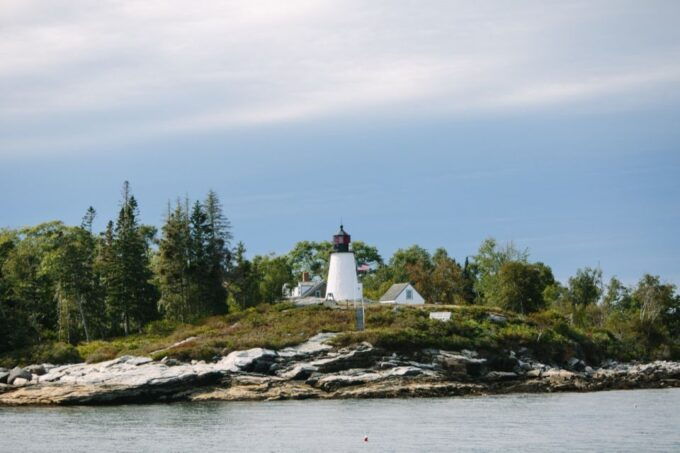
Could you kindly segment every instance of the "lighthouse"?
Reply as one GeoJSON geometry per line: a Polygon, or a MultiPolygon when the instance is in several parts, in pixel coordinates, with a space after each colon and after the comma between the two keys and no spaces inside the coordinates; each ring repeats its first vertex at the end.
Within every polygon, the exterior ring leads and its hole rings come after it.
{"type": "Polygon", "coordinates": [[[354,254],[350,249],[351,236],[345,231],[343,225],[340,225],[340,230],[333,237],[333,251],[330,256],[330,263],[327,281],[326,296],[326,300],[345,301],[353,301],[362,300],[363,296],[363,289],[361,283],[358,282],[356,261],[354,254]]]}

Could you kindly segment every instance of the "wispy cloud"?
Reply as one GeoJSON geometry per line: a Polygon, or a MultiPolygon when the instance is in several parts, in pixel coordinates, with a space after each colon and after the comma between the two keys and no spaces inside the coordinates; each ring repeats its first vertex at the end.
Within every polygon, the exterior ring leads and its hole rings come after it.
{"type": "Polygon", "coordinates": [[[675,2],[517,2],[510,8],[506,2],[453,2],[263,1],[206,1],[189,3],[182,1],[51,1],[5,0],[0,13],[0,157],[25,152],[45,152],[162,135],[315,119],[337,115],[467,115],[529,107],[549,109],[569,104],[591,110],[602,108],[603,101],[620,97],[635,103],[677,101],[680,79],[680,34],[676,22],[680,8],[675,2]]]}

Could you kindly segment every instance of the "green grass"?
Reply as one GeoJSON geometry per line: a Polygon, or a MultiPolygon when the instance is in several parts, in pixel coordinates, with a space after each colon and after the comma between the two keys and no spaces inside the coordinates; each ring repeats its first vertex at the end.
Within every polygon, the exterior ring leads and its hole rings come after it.
{"type": "Polygon", "coordinates": [[[369,306],[366,310],[366,331],[354,332],[354,310],[336,310],[319,306],[298,308],[286,303],[274,305],[263,305],[233,314],[207,318],[195,324],[179,324],[160,320],[147,326],[143,333],[107,340],[99,340],[73,346],[62,343],[54,343],[11,353],[0,357],[0,366],[41,362],[62,363],[85,361],[92,363],[111,359],[123,355],[143,355],[159,359],[166,356],[183,360],[208,360],[232,351],[258,347],[277,349],[297,344],[320,332],[337,332],[341,334],[332,341],[338,346],[345,346],[365,341],[391,351],[412,351],[424,348],[438,348],[450,350],[472,349],[490,353],[525,347],[533,351],[537,358],[547,362],[562,361],[576,355],[594,363],[608,356],[621,359],[631,358],[631,349],[606,331],[585,332],[571,326],[563,316],[555,312],[544,312],[525,317],[495,308],[472,306],[439,306],[409,307],[369,306]],[[429,311],[441,311],[443,308],[454,311],[451,321],[443,322],[429,319],[429,311]],[[500,324],[489,321],[489,312],[507,317],[507,322],[500,324]],[[192,337],[192,339],[177,346],[172,345],[192,337]]]}

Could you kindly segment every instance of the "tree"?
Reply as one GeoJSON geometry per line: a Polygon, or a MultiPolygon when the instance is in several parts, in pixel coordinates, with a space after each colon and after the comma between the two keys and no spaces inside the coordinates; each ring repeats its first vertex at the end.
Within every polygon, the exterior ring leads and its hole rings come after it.
{"type": "Polygon", "coordinates": [[[680,297],[675,294],[675,286],[671,284],[662,284],[659,277],[645,274],[640,281],[632,295],[634,305],[639,311],[639,319],[641,325],[648,335],[653,330],[668,329],[669,334],[677,335],[680,331],[680,297]]]}
{"type": "Polygon", "coordinates": [[[114,331],[122,327],[124,335],[128,335],[133,327],[139,329],[145,323],[155,318],[157,313],[156,303],[157,299],[156,289],[151,283],[152,274],[150,268],[148,234],[149,230],[141,227],[137,219],[139,214],[137,201],[130,193],[129,183],[126,181],[123,186],[123,198],[117,221],[113,230],[111,249],[112,265],[106,269],[111,273],[104,278],[111,285],[107,290],[108,311],[112,317],[114,331]]]}
{"type": "Polygon", "coordinates": [[[356,261],[359,266],[363,265],[367,265],[372,268],[374,268],[383,265],[383,260],[378,251],[377,247],[369,245],[362,241],[354,241],[351,245],[353,253],[354,252],[356,261]]]}
{"type": "Polygon", "coordinates": [[[426,301],[432,301],[435,296],[432,290],[431,277],[433,266],[430,255],[424,248],[414,245],[406,249],[400,249],[395,252],[390,260],[389,265],[392,269],[393,283],[406,282],[411,282],[413,285],[426,301]]]}
{"type": "Polygon", "coordinates": [[[62,222],[48,222],[32,227],[22,229],[11,235],[9,239],[10,243],[4,242],[7,253],[4,261],[2,271],[5,289],[6,304],[17,316],[10,316],[18,321],[26,336],[20,340],[25,344],[44,341],[53,338],[58,326],[55,299],[53,291],[54,284],[49,273],[45,272],[42,266],[49,244],[49,238],[57,234],[63,227],[62,222]]]}
{"type": "Polygon", "coordinates": [[[529,264],[518,261],[507,261],[501,267],[498,273],[498,277],[497,290],[493,293],[496,298],[492,301],[507,309],[524,314],[534,312],[544,308],[545,304],[543,297],[543,292],[549,281],[554,279],[549,278],[545,275],[546,269],[544,265],[540,264],[529,264]]]}
{"type": "Polygon", "coordinates": [[[307,272],[313,276],[318,276],[325,278],[328,271],[330,253],[332,252],[332,244],[328,241],[314,242],[316,241],[299,241],[287,255],[291,268],[296,276],[300,276],[302,273],[307,272]]]}
{"type": "Polygon", "coordinates": [[[603,301],[602,299],[603,306],[607,311],[616,310],[627,310],[633,307],[632,306],[633,298],[632,300],[630,289],[625,286],[619,279],[612,276],[604,291],[603,301]]]}
{"type": "Polygon", "coordinates": [[[529,255],[528,250],[520,250],[515,247],[514,243],[510,242],[500,249],[495,239],[489,238],[484,241],[480,246],[477,255],[474,256],[474,262],[477,273],[477,278],[475,284],[475,291],[482,301],[498,300],[498,274],[502,266],[507,262],[512,261],[526,263],[529,255]]]}
{"type": "Polygon", "coordinates": [[[185,322],[192,318],[192,310],[190,306],[190,290],[189,275],[191,236],[189,219],[186,210],[178,200],[173,211],[169,205],[165,222],[162,228],[162,236],[160,240],[156,264],[156,278],[160,294],[159,307],[164,316],[169,319],[185,322]]]}
{"type": "Polygon", "coordinates": [[[273,303],[282,300],[282,292],[284,285],[294,283],[294,278],[291,266],[285,256],[276,256],[271,255],[267,256],[258,256],[253,259],[253,265],[258,276],[260,301],[267,303],[273,303]]]}
{"type": "Polygon", "coordinates": [[[597,302],[602,292],[602,270],[587,267],[582,269],[578,269],[575,276],[569,278],[568,293],[569,300],[574,307],[585,307],[597,302]]]}
{"type": "Polygon", "coordinates": [[[93,333],[92,327],[101,325],[101,315],[103,308],[100,298],[99,286],[94,264],[96,244],[95,239],[88,229],[94,217],[94,211],[91,207],[81,227],[64,227],[49,237],[48,247],[41,266],[42,271],[49,275],[54,285],[54,294],[57,304],[57,308],[60,339],[67,342],[75,342],[84,336],[86,341],[90,341],[93,333]]]}
{"type": "Polygon", "coordinates": [[[259,278],[252,262],[245,257],[246,249],[243,243],[239,241],[234,253],[234,264],[231,269],[229,274],[228,283],[229,297],[230,305],[243,309],[254,306],[260,302],[259,285],[259,278]]]}
{"type": "Polygon", "coordinates": [[[476,295],[475,286],[476,284],[478,271],[476,265],[469,262],[468,257],[466,257],[462,270],[460,296],[463,302],[469,304],[473,304],[477,296],[476,295]]]}
{"type": "Polygon", "coordinates": [[[431,302],[436,303],[452,304],[463,298],[464,284],[463,270],[455,260],[449,257],[447,251],[442,248],[438,248],[434,253],[432,257],[433,267],[430,279],[432,297],[431,302]]]}
{"type": "Polygon", "coordinates": [[[202,206],[205,216],[205,228],[204,232],[206,240],[205,247],[206,283],[206,300],[209,311],[213,314],[222,314],[227,312],[227,293],[225,285],[231,258],[230,246],[233,237],[231,233],[231,224],[224,214],[222,206],[216,193],[210,189],[202,206]]]}
{"type": "Polygon", "coordinates": [[[169,207],[162,233],[156,265],[158,287],[161,291],[160,308],[168,318],[185,322],[205,316],[226,313],[227,309],[226,277],[230,260],[229,243],[231,236],[229,229],[229,223],[224,216],[216,194],[210,190],[204,203],[194,202],[190,212],[188,199],[183,204],[178,200],[173,211],[169,207]]]}
{"type": "MultiPolygon", "coordinates": [[[[31,301],[24,298],[19,290],[18,285],[34,286],[28,281],[22,279],[16,273],[20,270],[27,271],[25,267],[17,266],[17,257],[21,243],[20,234],[12,230],[0,229],[0,351],[9,351],[23,347],[31,343],[33,339],[44,339],[44,331],[42,323],[36,323],[35,312],[31,312],[32,307],[31,301]]],[[[29,275],[36,275],[32,271],[29,275]]]]}

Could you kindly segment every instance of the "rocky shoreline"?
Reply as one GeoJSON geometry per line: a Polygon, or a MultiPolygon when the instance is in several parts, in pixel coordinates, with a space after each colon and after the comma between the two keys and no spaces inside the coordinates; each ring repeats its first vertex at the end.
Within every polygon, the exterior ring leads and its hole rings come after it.
{"type": "Polygon", "coordinates": [[[408,354],[399,354],[382,350],[366,343],[350,348],[337,349],[326,343],[334,334],[321,333],[300,345],[276,351],[259,348],[234,352],[209,362],[182,363],[172,359],[154,361],[150,358],[127,356],[95,364],[76,364],[57,366],[46,364],[0,371],[0,405],[86,405],[186,401],[241,401],[302,399],[422,397],[495,394],[518,392],[526,393],[674,387],[680,387],[680,362],[658,361],[644,364],[607,362],[594,369],[575,357],[561,367],[552,366],[534,361],[528,350],[483,356],[474,351],[448,351],[428,349],[408,354]]]}

